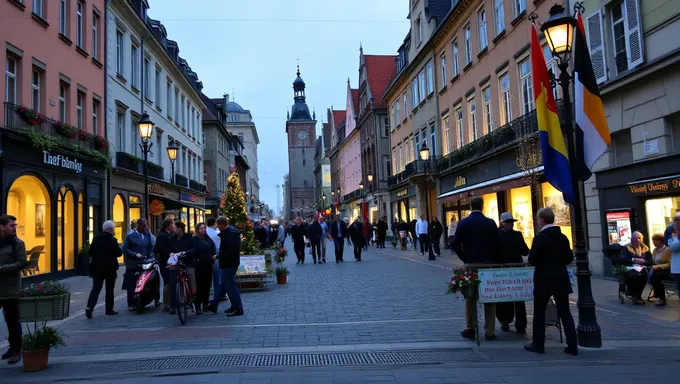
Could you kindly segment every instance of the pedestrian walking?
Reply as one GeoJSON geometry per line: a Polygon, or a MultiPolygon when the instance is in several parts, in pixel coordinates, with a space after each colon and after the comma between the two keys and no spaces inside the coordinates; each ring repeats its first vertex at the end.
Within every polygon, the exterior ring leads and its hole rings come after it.
{"type": "Polygon", "coordinates": [[[314,264],[317,264],[317,258],[320,263],[321,261],[321,244],[323,233],[323,229],[320,222],[324,219],[320,218],[318,220],[314,220],[308,227],[307,236],[308,240],[309,238],[311,254],[314,264]]]}
{"type": "Polygon", "coordinates": [[[321,247],[321,255],[322,259],[319,261],[326,264],[326,240],[330,238],[330,233],[328,224],[326,222],[323,217],[319,217],[319,223],[322,229],[322,233],[320,241],[321,247]]]}
{"type": "MultiPolygon", "coordinates": [[[[216,301],[219,300],[225,301],[225,297],[217,297],[220,291],[227,292],[220,288],[222,281],[221,277],[222,273],[219,267],[219,261],[215,260],[213,263],[212,274],[213,297],[212,299],[216,301]]],[[[206,227],[207,225],[206,232],[207,236],[212,240],[215,245],[216,250],[215,253],[219,254],[220,243],[219,232],[216,225],[216,218],[212,217],[207,218],[206,227]]]]}
{"type": "Polygon", "coordinates": [[[348,231],[346,223],[342,220],[340,215],[336,215],[336,220],[331,226],[331,236],[334,243],[334,247],[336,263],[339,263],[343,261],[344,243],[345,239],[348,235],[348,231]]]}
{"type": "Polygon", "coordinates": [[[440,245],[441,237],[443,233],[443,227],[437,216],[434,216],[431,221],[429,230],[430,232],[430,245],[434,253],[437,257],[441,256],[440,249],[440,245]]]}
{"type": "Polygon", "coordinates": [[[294,251],[297,257],[297,264],[304,264],[305,258],[305,250],[306,242],[305,238],[307,235],[307,228],[302,224],[302,220],[299,216],[295,221],[295,225],[291,227],[290,232],[292,240],[294,247],[294,251]]]}
{"type": "MultiPolygon", "coordinates": [[[[514,224],[517,220],[513,218],[512,214],[508,212],[501,213],[501,226],[498,232],[499,237],[500,255],[502,263],[523,263],[523,256],[527,256],[530,252],[521,232],[513,230],[514,224]]],[[[518,333],[522,334],[526,333],[527,321],[526,307],[524,301],[516,302],[501,302],[496,304],[496,315],[498,320],[501,324],[501,330],[506,331],[510,331],[510,324],[514,321],[515,328],[518,333]]]]}
{"type": "Polygon", "coordinates": [[[447,237],[448,242],[447,243],[449,247],[451,250],[451,252],[455,254],[455,252],[452,245],[453,244],[453,240],[457,227],[458,223],[455,216],[452,216],[451,220],[448,226],[448,232],[447,230],[448,239],[447,237]]]}
{"type": "Polygon", "coordinates": [[[21,361],[21,353],[22,331],[19,312],[19,301],[18,296],[21,289],[21,272],[27,265],[25,243],[16,236],[17,221],[16,217],[9,215],[1,215],[0,220],[0,306],[3,310],[8,333],[9,349],[2,356],[2,360],[7,360],[9,364],[15,364],[21,361]]]}
{"type": "Polygon", "coordinates": [[[217,255],[216,247],[213,241],[207,234],[207,226],[203,223],[198,223],[195,228],[193,242],[195,268],[196,290],[195,304],[196,314],[200,315],[202,310],[207,309],[209,303],[210,289],[212,282],[213,263],[217,255]]]}
{"type": "MultiPolygon", "coordinates": [[[[479,197],[474,197],[471,202],[472,211],[469,216],[459,222],[452,244],[454,250],[460,259],[466,264],[492,264],[500,262],[497,229],[495,221],[483,215],[483,199],[479,197]]],[[[477,305],[475,297],[467,297],[465,301],[465,308],[466,328],[461,332],[461,336],[470,339],[476,339],[477,305]]],[[[484,327],[486,340],[495,340],[495,304],[490,304],[484,304],[484,316],[485,322],[484,327]]]]}
{"type": "MultiPolygon", "coordinates": [[[[218,256],[215,258],[219,260],[219,266],[222,272],[222,279],[223,283],[220,287],[225,290],[231,304],[231,307],[225,311],[227,317],[242,316],[244,311],[236,278],[236,274],[240,263],[241,241],[241,235],[239,230],[229,224],[228,219],[221,216],[216,221],[219,231],[220,243],[220,250],[218,256]]],[[[216,313],[218,309],[219,300],[213,300],[208,307],[206,312],[216,313]]],[[[221,292],[217,297],[221,297],[225,292],[221,292]]]]}
{"type": "Polygon", "coordinates": [[[414,251],[415,249],[416,251],[417,247],[418,234],[416,229],[417,221],[415,218],[409,223],[409,232],[411,236],[414,251]]]}
{"type": "Polygon", "coordinates": [[[102,227],[103,231],[95,236],[90,247],[89,253],[90,257],[89,268],[89,273],[92,278],[92,287],[85,310],[85,314],[88,319],[92,319],[92,314],[102,289],[105,284],[105,314],[110,316],[119,314],[114,309],[114,293],[115,283],[119,266],[118,258],[123,254],[117,240],[114,236],[115,224],[112,220],[108,220],[103,223],[102,227]]]}
{"type": "Polygon", "coordinates": [[[378,222],[376,226],[377,234],[377,244],[378,248],[385,248],[386,235],[388,230],[387,217],[388,216],[383,216],[378,222]]]}
{"type": "Polygon", "coordinates": [[[364,236],[364,227],[360,217],[357,217],[350,227],[349,231],[352,242],[354,245],[354,253],[355,261],[359,262],[361,259],[362,250],[365,244],[366,239],[364,236]]]}
{"type": "Polygon", "coordinates": [[[175,221],[171,218],[165,218],[161,224],[161,229],[158,233],[153,250],[158,260],[159,269],[163,280],[163,310],[166,312],[170,311],[171,300],[170,299],[170,284],[169,271],[167,267],[167,263],[171,253],[173,253],[173,243],[175,239],[175,221]]]}
{"type": "Polygon", "coordinates": [[[563,352],[572,355],[578,355],[577,338],[574,322],[569,305],[569,294],[573,293],[567,267],[574,258],[568,239],[554,223],[555,217],[554,212],[548,207],[538,210],[537,219],[540,231],[534,238],[529,256],[529,263],[535,267],[534,276],[534,305],[533,328],[533,341],[523,347],[528,351],[543,354],[545,338],[545,316],[548,303],[552,295],[565,334],[567,345],[563,352]]]}
{"type": "Polygon", "coordinates": [[[423,214],[420,219],[416,224],[416,235],[420,244],[421,256],[424,256],[425,252],[431,253],[432,251],[430,247],[430,239],[428,230],[429,228],[428,222],[423,214]]]}
{"type": "Polygon", "coordinates": [[[137,267],[141,260],[152,257],[153,245],[147,229],[148,225],[146,219],[138,219],[136,231],[130,233],[125,237],[122,248],[122,251],[125,258],[125,266],[126,268],[123,281],[122,289],[127,291],[127,305],[129,311],[135,311],[135,292],[137,276],[137,267]]]}

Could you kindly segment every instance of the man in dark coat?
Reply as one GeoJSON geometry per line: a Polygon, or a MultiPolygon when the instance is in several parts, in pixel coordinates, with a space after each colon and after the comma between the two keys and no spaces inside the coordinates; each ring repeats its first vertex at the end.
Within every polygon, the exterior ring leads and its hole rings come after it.
{"type": "Polygon", "coordinates": [[[125,265],[126,269],[122,288],[127,291],[127,303],[129,311],[135,311],[135,292],[137,276],[136,275],[138,265],[141,260],[152,257],[153,244],[151,236],[147,229],[148,227],[146,219],[137,219],[137,227],[135,231],[130,233],[125,237],[122,248],[122,251],[125,257],[125,265]]]}
{"type": "Polygon", "coordinates": [[[354,248],[354,256],[356,261],[361,261],[361,257],[362,249],[365,243],[364,233],[364,229],[363,224],[360,217],[357,217],[351,225],[349,229],[350,235],[354,248]]]}
{"type": "Polygon", "coordinates": [[[171,302],[170,297],[170,281],[169,272],[167,266],[167,262],[174,249],[175,233],[176,229],[174,220],[171,218],[165,218],[161,225],[161,229],[157,235],[153,251],[158,259],[159,267],[163,282],[163,299],[164,311],[170,311],[170,306],[171,302]]]}
{"type": "Polygon", "coordinates": [[[9,364],[17,364],[21,359],[22,328],[20,321],[18,296],[21,290],[21,271],[26,268],[27,264],[25,243],[16,236],[17,222],[16,217],[9,215],[1,215],[0,220],[0,307],[3,311],[8,333],[9,350],[1,355],[3,360],[7,360],[9,364]]]}
{"type": "MultiPolygon", "coordinates": [[[[493,220],[484,216],[482,212],[483,206],[483,199],[479,197],[474,197],[471,202],[472,211],[469,216],[459,222],[452,244],[454,250],[460,259],[466,264],[474,264],[478,265],[491,264],[499,262],[498,253],[499,253],[497,227],[493,220]]],[[[475,339],[476,305],[476,298],[465,298],[466,329],[460,333],[464,338],[475,339]]],[[[485,340],[495,340],[495,304],[484,304],[485,332],[485,340]]]]}
{"type": "Polygon", "coordinates": [[[441,256],[440,249],[440,245],[441,237],[443,233],[443,227],[437,216],[434,216],[430,223],[430,243],[435,255],[438,257],[441,256]]]}
{"type": "Polygon", "coordinates": [[[105,315],[117,315],[118,313],[113,309],[114,301],[114,291],[119,265],[118,259],[122,254],[118,241],[114,236],[115,224],[111,219],[103,223],[103,231],[94,237],[89,252],[90,257],[89,272],[93,280],[93,285],[90,293],[85,312],[87,318],[91,320],[93,312],[102,289],[105,283],[105,315]]]}
{"type": "Polygon", "coordinates": [[[387,220],[387,216],[384,216],[378,221],[377,226],[377,239],[378,245],[377,243],[378,248],[385,248],[386,234],[388,230],[387,220]]]}
{"type": "Polygon", "coordinates": [[[330,233],[334,243],[334,246],[336,263],[339,263],[343,261],[344,245],[345,238],[349,237],[348,229],[346,223],[342,220],[340,215],[336,215],[336,220],[331,225],[330,233]]]}
{"type": "MultiPolygon", "coordinates": [[[[228,220],[224,216],[217,218],[216,222],[219,230],[220,243],[220,247],[218,255],[219,263],[219,267],[222,272],[222,281],[221,290],[225,290],[231,304],[231,306],[226,312],[227,317],[242,316],[244,312],[239,290],[236,280],[236,276],[240,262],[241,243],[242,243],[240,231],[235,227],[230,225],[228,220]]],[[[205,311],[208,313],[216,313],[218,308],[219,300],[213,300],[205,311]]],[[[225,292],[221,292],[216,297],[221,298],[225,292]]]]}
{"type": "Polygon", "coordinates": [[[399,237],[399,228],[400,224],[399,220],[395,217],[392,223],[390,228],[393,234],[393,237],[398,239],[399,237]]]}
{"type": "Polygon", "coordinates": [[[307,235],[307,227],[302,223],[302,219],[299,216],[295,221],[295,225],[291,227],[290,232],[292,240],[294,247],[294,251],[297,257],[297,264],[304,264],[305,258],[305,238],[307,235]]]}
{"type": "MultiPolygon", "coordinates": [[[[513,227],[516,221],[510,212],[504,212],[501,216],[501,227],[499,230],[499,244],[501,251],[502,263],[523,263],[523,256],[528,256],[529,250],[521,232],[515,231],[513,227]]],[[[527,320],[525,302],[520,301],[516,302],[504,302],[496,303],[496,315],[501,325],[502,331],[509,331],[511,322],[515,319],[515,328],[519,334],[523,334],[526,332],[527,320]]]]}
{"type": "Polygon", "coordinates": [[[311,244],[311,256],[312,254],[314,264],[317,264],[317,256],[320,263],[322,259],[321,248],[321,243],[322,239],[323,229],[321,225],[318,220],[314,220],[308,227],[307,236],[311,244]]]}
{"type": "Polygon", "coordinates": [[[537,220],[541,230],[534,238],[529,256],[529,263],[535,267],[534,278],[534,306],[533,329],[533,342],[524,346],[525,350],[541,354],[544,353],[545,331],[545,315],[547,306],[551,296],[554,297],[557,313],[560,318],[567,342],[564,352],[571,355],[578,355],[577,336],[573,318],[570,311],[569,302],[569,294],[573,293],[567,267],[575,259],[568,240],[558,227],[554,226],[555,215],[550,208],[543,208],[538,211],[537,220]]]}
{"type": "Polygon", "coordinates": [[[409,223],[409,231],[412,239],[413,245],[413,249],[416,250],[417,248],[418,235],[416,231],[416,227],[417,221],[415,218],[409,223]]]}

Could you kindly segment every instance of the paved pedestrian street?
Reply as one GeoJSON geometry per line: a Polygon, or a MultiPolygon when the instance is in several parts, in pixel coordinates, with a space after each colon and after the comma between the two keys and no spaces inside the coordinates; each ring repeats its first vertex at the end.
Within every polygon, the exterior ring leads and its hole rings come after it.
{"type": "MultiPolygon", "coordinates": [[[[532,336],[497,330],[498,340],[477,345],[459,336],[465,324],[463,300],[444,293],[452,267],[459,262],[447,249],[437,261],[428,261],[413,251],[369,248],[360,263],[354,261],[349,247],[345,247],[345,263],[335,264],[329,243],[328,264],[315,266],[309,257],[304,265],[296,265],[292,250],[286,262],[291,272],[287,286],[270,283],[268,291],[242,293],[245,315],[228,319],[224,314],[191,316],[185,326],[180,325],[178,318],[153,308],[141,316],[124,310],[124,291],[116,290],[116,307],[121,313],[113,317],[105,316],[103,307],[97,308],[91,321],[85,318],[83,308],[90,286],[89,278],[79,277],[68,279],[73,294],[70,318],[54,324],[67,335],[66,347],[51,351],[49,369],[30,374],[0,363],[1,382],[39,382],[79,380],[122,383],[188,382],[199,383],[358,383],[375,381],[402,383],[542,383],[549,374],[552,382],[591,383],[675,380],[680,371],[673,359],[680,351],[680,304],[675,296],[665,308],[620,304],[616,295],[617,283],[609,280],[593,279],[599,324],[602,328],[603,348],[596,350],[582,349],[579,357],[562,354],[557,329],[550,326],[547,331],[547,355],[541,356],[524,352],[522,346],[532,336]]],[[[6,329],[2,323],[0,338],[6,341],[6,329]]],[[[572,313],[577,316],[574,294],[572,313]]]]}

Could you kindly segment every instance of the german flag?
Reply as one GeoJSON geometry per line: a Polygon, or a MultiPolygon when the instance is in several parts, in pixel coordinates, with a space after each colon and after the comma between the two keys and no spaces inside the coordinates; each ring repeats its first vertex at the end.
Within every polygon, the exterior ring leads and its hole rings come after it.
{"type": "Polygon", "coordinates": [[[611,139],[604,110],[585,37],[585,32],[580,12],[577,17],[578,26],[575,30],[574,57],[574,90],[576,133],[576,151],[583,151],[583,164],[575,164],[580,180],[584,181],[591,177],[593,165],[606,150],[610,143],[611,139]]]}

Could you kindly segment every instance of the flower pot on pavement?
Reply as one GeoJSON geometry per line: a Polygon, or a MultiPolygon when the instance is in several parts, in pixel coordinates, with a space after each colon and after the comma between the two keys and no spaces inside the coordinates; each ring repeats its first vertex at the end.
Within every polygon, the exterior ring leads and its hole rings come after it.
{"type": "Polygon", "coordinates": [[[287,275],[277,275],[277,283],[280,284],[287,284],[287,275]]]}
{"type": "Polygon", "coordinates": [[[34,372],[38,371],[43,370],[47,368],[50,348],[33,351],[22,351],[23,370],[27,372],[34,372]]]}

